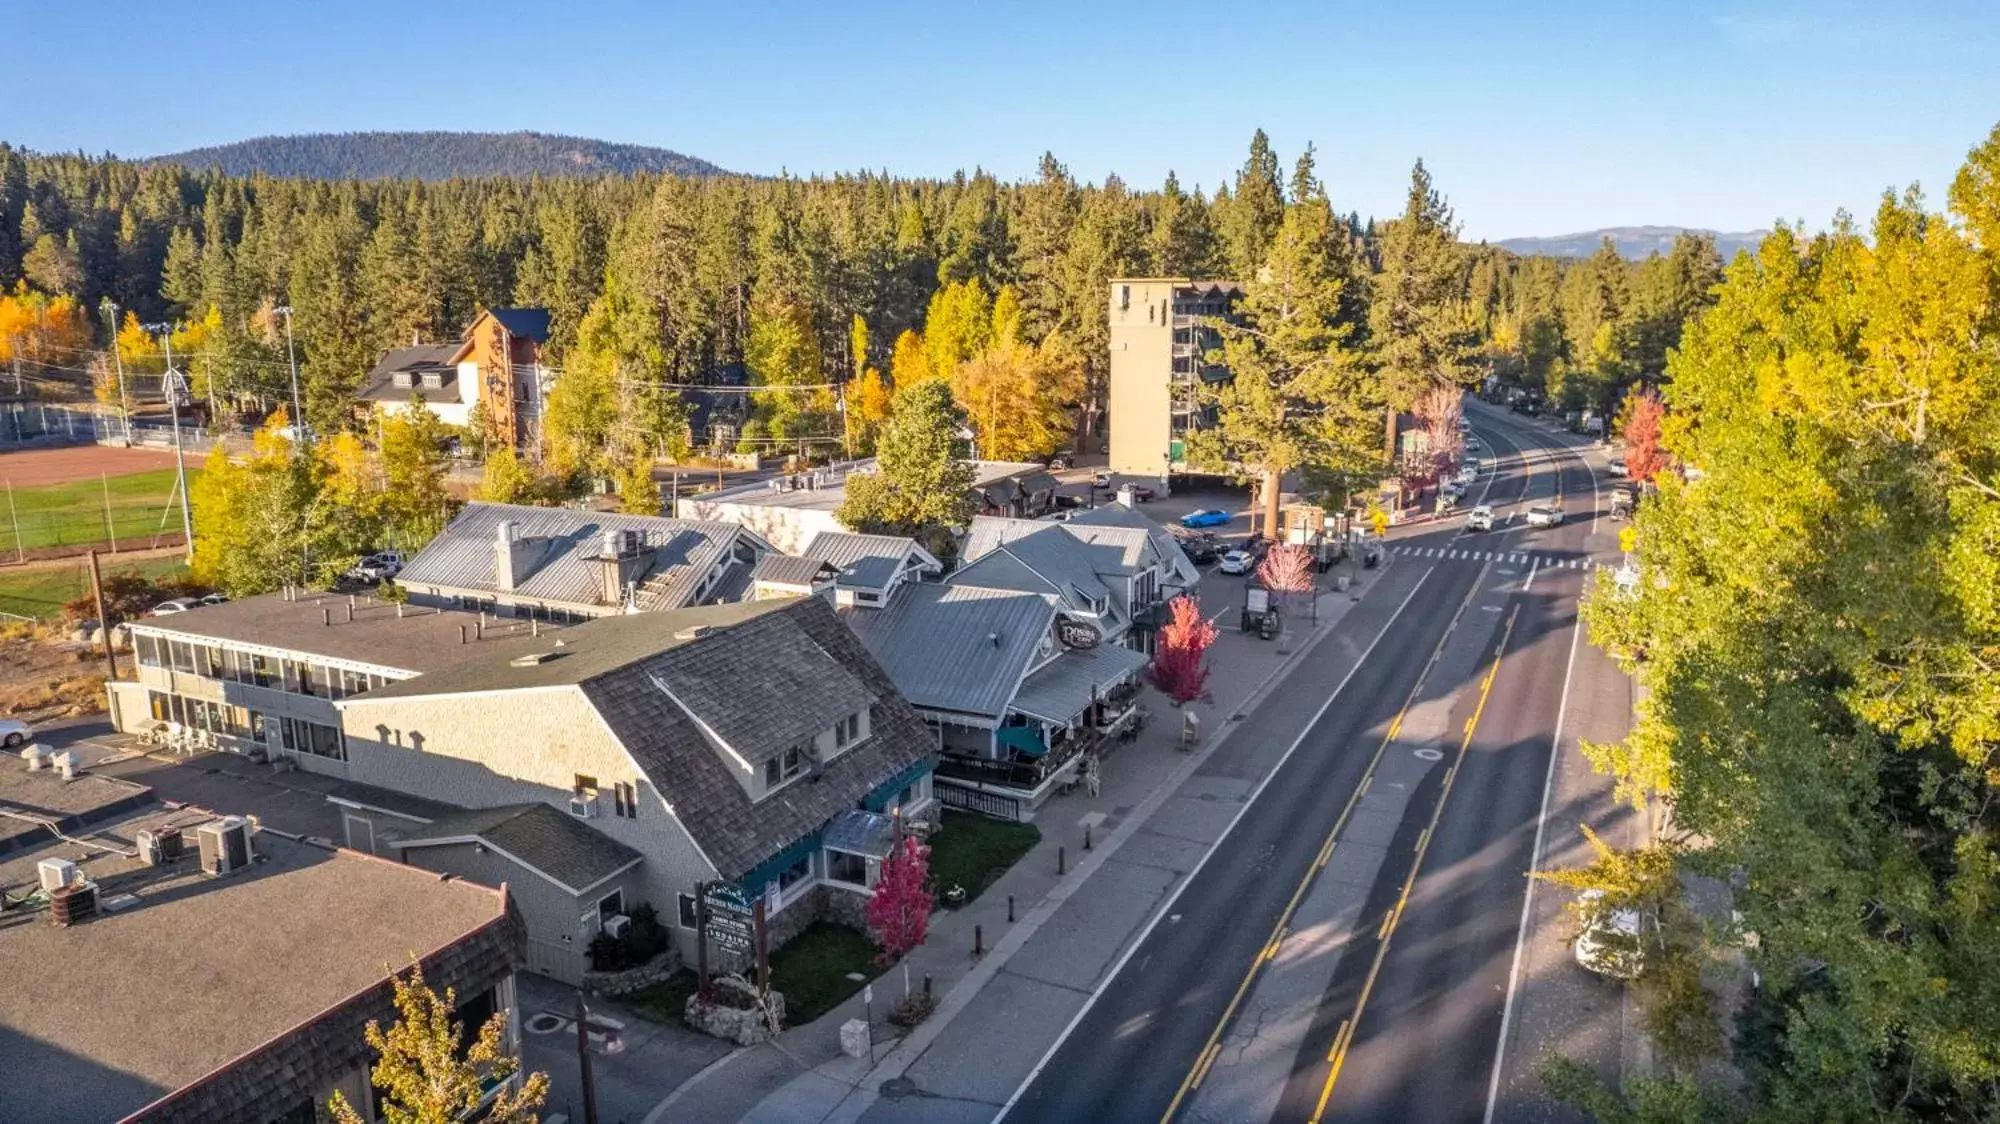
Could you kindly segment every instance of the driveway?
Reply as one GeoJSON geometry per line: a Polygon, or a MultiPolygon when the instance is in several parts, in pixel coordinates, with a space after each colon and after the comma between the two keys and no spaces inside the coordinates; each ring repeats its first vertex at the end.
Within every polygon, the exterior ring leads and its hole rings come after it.
{"type": "MultiPolygon", "coordinates": [[[[641,1124],[653,1107],[683,1082],[734,1049],[729,1043],[678,1026],[653,1023],[619,1006],[614,1000],[592,1000],[588,1007],[593,1027],[591,1061],[599,1124],[641,1124]]],[[[551,1088],[542,1119],[565,1113],[573,1123],[584,1120],[582,1090],[575,1017],[578,990],[541,976],[523,973],[518,978],[523,1066],[527,1071],[548,1073],[551,1088]]]]}

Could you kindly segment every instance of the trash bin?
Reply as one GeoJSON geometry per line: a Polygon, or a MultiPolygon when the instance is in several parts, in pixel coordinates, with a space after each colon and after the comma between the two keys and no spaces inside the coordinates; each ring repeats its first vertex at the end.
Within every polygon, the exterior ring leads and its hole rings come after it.
{"type": "Polygon", "coordinates": [[[1334,588],[1336,592],[1344,593],[1348,591],[1350,586],[1350,576],[1346,574],[1340,574],[1335,577],[1334,582],[1334,588]]]}

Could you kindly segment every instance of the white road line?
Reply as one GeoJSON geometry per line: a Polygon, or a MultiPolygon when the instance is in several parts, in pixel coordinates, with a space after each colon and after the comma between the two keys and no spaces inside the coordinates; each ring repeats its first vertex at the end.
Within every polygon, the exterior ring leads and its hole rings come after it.
{"type": "Polygon", "coordinates": [[[1522,592],[1525,593],[1531,589],[1534,578],[1539,568],[1538,563],[1533,563],[1530,567],[1522,586],[1522,592]]]}
{"type": "Polygon", "coordinates": [[[1131,957],[1145,942],[1162,919],[1168,915],[1186,888],[1191,885],[1246,813],[1253,807],[1264,790],[1326,713],[1435,570],[1425,571],[1402,602],[1280,757],[1253,789],[1231,818],[1221,833],[1153,914],[1134,940],[1129,943],[1080,1008],[993,1118],[993,1124],[1002,1121],[1094,1006],[1105,990],[1119,975],[1131,957]]]}
{"type": "Polygon", "coordinates": [[[1510,969],[1502,1020],[1482,1124],[1493,1124],[1501,1082],[1505,1050],[1520,977],[1525,941],[1530,921],[1537,880],[1531,874],[1539,871],[1553,781],[1561,751],[1562,736],[1578,644],[1583,628],[1581,620],[1573,622],[1572,642],[1555,729],[1531,854],[1531,865],[1510,969]]]}

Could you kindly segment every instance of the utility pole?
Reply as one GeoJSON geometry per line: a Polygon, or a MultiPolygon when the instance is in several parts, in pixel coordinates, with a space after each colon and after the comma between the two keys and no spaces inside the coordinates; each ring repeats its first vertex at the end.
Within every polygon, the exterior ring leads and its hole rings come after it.
{"type": "Polygon", "coordinates": [[[166,367],[162,385],[169,403],[176,458],[176,467],[183,517],[185,545],[188,559],[192,563],[195,543],[191,521],[191,498],[188,490],[185,467],[185,459],[180,422],[180,406],[183,383],[173,365],[171,350],[171,325],[160,324],[149,326],[159,332],[163,343],[166,367]]]}
{"type": "Polygon", "coordinates": [[[576,1006],[577,1044],[582,1088],[584,1124],[598,1124],[593,1072],[588,1043],[587,1009],[582,993],[578,993],[576,1006]]]}
{"type": "Polygon", "coordinates": [[[118,347],[118,305],[106,297],[103,307],[109,322],[110,334],[110,349],[113,355],[118,384],[119,402],[125,447],[131,446],[131,428],[129,407],[124,370],[122,364],[122,354],[118,347]]]}
{"type": "Polygon", "coordinates": [[[88,563],[96,614],[103,640],[109,680],[116,682],[119,675],[112,635],[112,623],[106,617],[98,553],[94,548],[88,552],[88,563]]]}
{"type": "Polygon", "coordinates": [[[301,400],[292,324],[293,314],[292,305],[278,306],[274,311],[283,316],[285,321],[288,358],[290,372],[294,436],[296,443],[303,445],[307,440],[301,400]]]}

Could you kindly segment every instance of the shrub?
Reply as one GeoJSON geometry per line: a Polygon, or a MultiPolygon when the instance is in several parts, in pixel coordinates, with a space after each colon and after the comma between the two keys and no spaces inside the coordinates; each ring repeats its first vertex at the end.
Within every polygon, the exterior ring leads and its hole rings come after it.
{"type": "Polygon", "coordinates": [[[624,934],[616,938],[600,933],[589,945],[589,954],[593,971],[624,971],[648,963],[671,945],[671,935],[658,918],[657,911],[649,904],[642,904],[631,911],[629,925],[624,934]]]}

